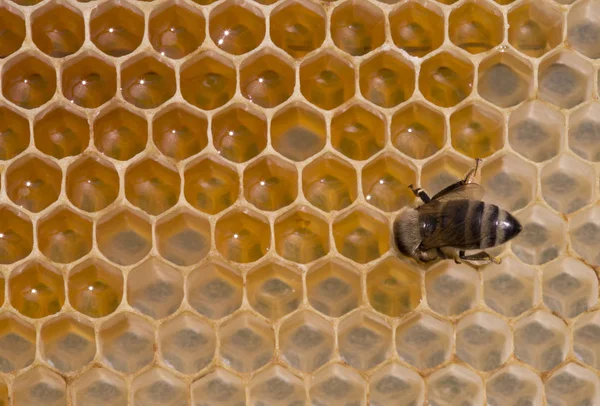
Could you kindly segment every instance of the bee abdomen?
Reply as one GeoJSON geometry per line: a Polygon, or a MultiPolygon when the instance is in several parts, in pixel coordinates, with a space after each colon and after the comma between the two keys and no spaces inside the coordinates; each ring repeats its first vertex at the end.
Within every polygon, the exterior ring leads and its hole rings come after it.
{"type": "Polygon", "coordinates": [[[498,206],[491,204],[487,204],[482,202],[483,206],[483,212],[481,217],[480,246],[479,248],[483,249],[487,248],[494,247],[500,239],[498,237],[498,224],[499,218],[504,212],[499,209],[498,206]]]}

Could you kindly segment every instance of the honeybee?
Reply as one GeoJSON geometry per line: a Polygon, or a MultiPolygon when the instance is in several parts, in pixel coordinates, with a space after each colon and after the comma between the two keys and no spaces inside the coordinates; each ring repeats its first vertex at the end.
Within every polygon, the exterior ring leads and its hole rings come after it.
{"type": "Polygon", "coordinates": [[[423,189],[409,186],[413,193],[422,200],[423,204],[413,209],[406,210],[397,217],[393,225],[393,232],[395,244],[401,253],[422,262],[428,262],[438,259],[454,259],[458,264],[462,261],[481,261],[498,263],[502,261],[483,251],[465,255],[466,250],[482,250],[500,245],[517,236],[523,228],[518,220],[509,213],[495,205],[481,201],[484,191],[482,186],[473,182],[478,171],[481,159],[476,159],[475,165],[462,180],[448,186],[430,198],[423,189]]]}

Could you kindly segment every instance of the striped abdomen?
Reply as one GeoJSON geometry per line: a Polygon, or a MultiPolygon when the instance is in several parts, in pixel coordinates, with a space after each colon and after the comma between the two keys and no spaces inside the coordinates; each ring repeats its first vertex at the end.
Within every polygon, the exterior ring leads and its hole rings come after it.
{"type": "Polygon", "coordinates": [[[521,230],[521,226],[511,214],[498,208],[498,206],[474,200],[452,200],[444,202],[434,201],[419,207],[421,230],[421,249],[425,250],[441,247],[453,247],[464,250],[489,248],[506,242],[518,234],[521,230]]]}

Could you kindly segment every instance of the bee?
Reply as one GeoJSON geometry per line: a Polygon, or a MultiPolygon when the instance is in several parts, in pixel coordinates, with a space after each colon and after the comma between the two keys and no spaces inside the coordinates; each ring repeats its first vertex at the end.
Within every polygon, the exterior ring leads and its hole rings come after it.
{"type": "Polygon", "coordinates": [[[438,259],[453,259],[457,263],[464,261],[480,261],[500,263],[500,259],[494,257],[483,250],[500,245],[517,236],[523,228],[518,220],[509,213],[495,205],[481,201],[484,192],[483,187],[473,182],[482,159],[476,159],[475,165],[462,180],[448,186],[430,198],[423,189],[409,186],[413,193],[422,200],[423,204],[413,209],[405,210],[395,220],[393,226],[393,235],[395,243],[401,253],[422,262],[428,262],[438,259]],[[470,255],[465,254],[466,250],[482,250],[470,255]]]}

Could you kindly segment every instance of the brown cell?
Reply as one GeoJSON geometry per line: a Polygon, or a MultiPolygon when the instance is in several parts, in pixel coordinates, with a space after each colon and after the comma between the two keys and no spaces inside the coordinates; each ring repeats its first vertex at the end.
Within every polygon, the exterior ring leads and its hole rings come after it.
{"type": "Polygon", "coordinates": [[[138,48],[143,38],[144,32],[144,16],[141,10],[126,2],[120,1],[113,0],[102,3],[92,11],[90,18],[90,36],[91,40],[96,46],[100,50],[110,56],[117,57],[123,56],[131,53],[138,48]]]}
{"type": "Polygon", "coordinates": [[[35,213],[41,211],[56,201],[60,193],[61,187],[62,172],[59,166],[53,162],[34,155],[26,155],[13,162],[8,168],[6,172],[6,191],[9,198],[18,206],[35,213]]]}
{"type": "Polygon", "coordinates": [[[295,72],[289,60],[284,56],[269,50],[266,50],[250,57],[242,65],[240,71],[240,86],[242,95],[248,99],[251,103],[255,103],[261,107],[270,108],[275,107],[284,102],[291,96],[295,86],[295,72]]]}
{"type": "Polygon", "coordinates": [[[29,146],[30,140],[30,132],[28,119],[7,106],[0,106],[0,134],[3,134],[0,138],[0,159],[7,160],[14,158],[22,152],[29,146]]]}
{"type": "Polygon", "coordinates": [[[22,108],[29,109],[40,107],[51,99],[55,95],[57,83],[56,74],[53,66],[46,59],[35,53],[28,52],[20,55],[10,60],[3,65],[1,74],[2,78],[2,92],[5,98],[22,108]]]}
{"type": "Polygon", "coordinates": [[[158,215],[171,208],[178,202],[180,191],[180,186],[181,180],[176,168],[171,165],[164,163],[152,158],[147,158],[134,164],[128,168],[125,174],[125,194],[128,201],[135,206],[141,209],[150,215],[158,215]]]}
{"type": "Polygon", "coordinates": [[[152,125],[153,140],[158,149],[167,157],[180,161],[197,154],[207,146],[208,142],[207,134],[208,124],[206,117],[182,104],[173,104],[166,107],[162,110],[154,117],[152,125]]]}
{"type": "Polygon", "coordinates": [[[266,147],[267,141],[267,126],[266,119],[263,113],[250,107],[240,103],[236,103],[215,115],[212,121],[212,129],[213,143],[219,154],[221,156],[235,163],[241,163],[249,160],[255,157],[266,147]]]}
{"type": "Polygon", "coordinates": [[[149,36],[150,42],[157,52],[170,58],[176,59],[183,58],[197,49],[203,42],[205,38],[205,20],[199,9],[191,7],[187,3],[177,0],[170,0],[150,14],[149,29],[149,36]]]}
{"type": "Polygon", "coordinates": [[[257,8],[248,3],[238,0],[229,0],[213,9],[210,14],[209,29],[209,33],[215,45],[226,52],[235,55],[242,55],[254,49],[260,45],[265,35],[265,21],[261,11],[257,8]]]}
{"type": "Polygon", "coordinates": [[[0,35],[0,58],[4,58],[19,50],[25,38],[26,28],[24,18],[20,11],[6,4],[0,7],[0,26],[5,27],[0,35]]]}
{"type": "Polygon", "coordinates": [[[45,257],[56,263],[71,263],[88,254],[92,247],[92,224],[91,220],[73,211],[67,205],[56,209],[46,216],[39,220],[37,227],[37,237],[39,249],[45,257]]]}
{"type": "Polygon", "coordinates": [[[13,270],[10,275],[8,282],[8,291],[11,304],[18,312],[27,317],[36,319],[45,317],[60,312],[65,300],[65,296],[63,276],[60,271],[46,263],[35,261],[31,261],[13,270]]]}
{"type": "Polygon", "coordinates": [[[87,119],[69,107],[58,105],[38,115],[34,123],[34,139],[36,147],[39,151],[47,155],[60,159],[71,156],[76,156],[80,154],[89,146],[90,138],[90,126],[87,119]]]}
{"type": "Polygon", "coordinates": [[[73,54],[82,46],[85,39],[85,29],[83,16],[79,10],[68,3],[55,1],[48,3],[34,12],[31,17],[32,39],[35,44],[41,51],[50,56],[60,58],[73,54]]]}
{"type": "Polygon", "coordinates": [[[230,206],[237,200],[239,192],[239,176],[236,171],[220,159],[211,157],[205,157],[191,163],[186,167],[184,175],[184,194],[186,199],[193,207],[208,214],[216,214],[230,206]]]}
{"type": "Polygon", "coordinates": [[[63,65],[62,76],[62,92],[64,97],[71,102],[86,108],[97,108],[112,99],[115,95],[117,87],[116,78],[116,71],[113,65],[97,55],[87,52],[68,62],[63,65]]]}
{"type": "Polygon", "coordinates": [[[354,56],[358,56],[363,55],[377,48],[382,45],[385,39],[385,18],[383,12],[376,6],[367,2],[362,2],[355,0],[349,0],[336,7],[332,13],[330,30],[333,41],[338,48],[354,56]]]}
{"type": "MultiPolygon", "coordinates": [[[[33,228],[30,219],[22,213],[9,206],[0,206],[0,264],[11,264],[25,258],[31,253],[33,245],[33,228]]],[[[0,283],[0,289],[3,293],[4,283],[3,279],[0,283]]],[[[5,300],[2,292],[1,303],[5,300]]]]}
{"type": "Polygon", "coordinates": [[[125,62],[121,67],[120,84],[122,94],[125,100],[137,107],[145,109],[155,108],[166,102],[175,94],[176,88],[175,74],[171,66],[157,59],[150,54],[141,54],[125,62]]]}
{"type": "Polygon", "coordinates": [[[108,157],[122,161],[129,160],[144,150],[146,146],[148,138],[148,124],[144,117],[133,112],[121,105],[116,104],[106,108],[99,113],[96,117],[93,124],[93,133],[94,143],[97,150],[108,157]]]}
{"type": "Polygon", "coordinates": [[[439,8],[432,3],[422,3],[415,0],[412,0],[400,3],[399,7],[393,10],[389,16],[391,36],[396,46],[402,49],[412,56],[422,57],[433,51],[441,46],[444,40],[445,25],[442,12],[439,8]]]}
{"type": "Polygon", "coordinates": [[[189,103],[203,110],[212,110],[225,104],[232,98],[235,93],[237,84],[236,73],[234,66],[229,60],[218,54],[209,51],[201,54],[197,57],[191,59],[183,64],[180,69],[180,87],[183,98],[189,103]]]}
{"type": "Polygon", "coordinates": [[[88,212],[94,212],[99,211],[105,208],[115,201],[119,193],[119,176],[113,165],[105,159],[95,155],[87,155],[79,158],[71,164],[67,170],[66,181],[66,193],[70,201],[75,207],[88,212]]]}

